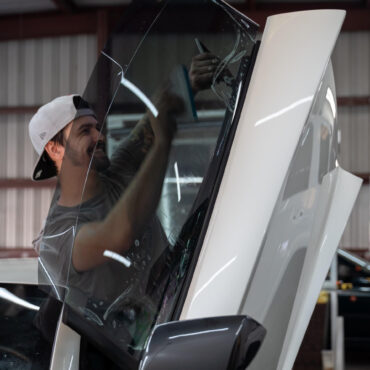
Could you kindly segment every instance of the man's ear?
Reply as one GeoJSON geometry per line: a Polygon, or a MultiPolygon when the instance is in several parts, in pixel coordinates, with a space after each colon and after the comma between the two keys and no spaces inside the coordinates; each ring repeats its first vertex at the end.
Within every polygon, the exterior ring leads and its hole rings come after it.
{"type": "Polygon", "coordinates": [[[50,158],[55,162],[61,161],[63,159],[64,153],[64,147],[60,144],[53,141],[49,141],[45,146],[45,149],[50,158]]]}

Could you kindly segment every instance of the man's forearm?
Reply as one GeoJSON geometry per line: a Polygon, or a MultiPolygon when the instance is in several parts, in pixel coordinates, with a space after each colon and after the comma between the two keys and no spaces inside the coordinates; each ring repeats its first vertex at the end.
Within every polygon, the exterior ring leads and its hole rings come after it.
{"type": "Polygon", "coordinates": [[[155,141],[138,172],[129,186],[113,208],[104,220],[100,222],[89,223],[82,226],[76,237],[72,258],[73,264],[78,271],[82,271],[90,269],[106,261],[106,258],[102,255],[106,249],[119,253],[127,251],[131,246],[135,238],[137,238],[153,216],[157,207],[161,194],[164,176],[166,171],[171,141],[155,141]]]}
{"type": "Polygon", "coordinates": [[[127,143],[128,149],[132,154],[135,157],[142,161],[146,155],[149,151],[153,143],[154,139],[154,135],[147,114],[145,114],[136,125],[130,134],[127,139],[127,143]]]}
{"type": "Polygon", "coordinates": [[[143,229],[153,215],[157,207],[159,201],[168,160],[168,155],[170,148],[170,144],[166,143],[156,143],[155,141],[140,169],[127,189],[116,205],[109,214],[104,222],[107,229],[115,230],[115,239],[111,246],[116,252],[121,252],[129,248],[135,237],[142,232],[143,229]],[[125,232],[126,227],[122,227],[122,217],[129,226],[125,232]],[[126,246],[122,246],[122,241],[126,241],[126,246]]]}
{"type": "Polygon", "coordinates": [[[154,141],[154,135],[147,114],[145,114],[132,130],[128,136],[122,141],[116,149],[111,158],[111,168],[120,173],[124,173],[131,178],[138,170],[149,151],[154,141]]]}

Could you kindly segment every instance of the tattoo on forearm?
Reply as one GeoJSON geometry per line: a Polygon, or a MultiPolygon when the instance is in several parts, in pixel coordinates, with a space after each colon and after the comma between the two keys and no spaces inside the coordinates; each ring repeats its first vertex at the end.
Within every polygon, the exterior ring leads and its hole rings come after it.
{"type": "Polygon", "coordinates": [[[132,145],[134,150],[140,151],[144,155],[146,155],[152,145],[154,138],[154,134],[151,127],[150,122],[147,116],[145,115],[140,122],[139,122],[130,135],[129,140],[132,145]]]}

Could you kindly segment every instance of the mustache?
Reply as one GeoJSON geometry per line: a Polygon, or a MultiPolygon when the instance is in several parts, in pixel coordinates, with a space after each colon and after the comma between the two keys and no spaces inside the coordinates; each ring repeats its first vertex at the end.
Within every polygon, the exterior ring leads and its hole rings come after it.
{"type": "Polygon", "coordinates": [[[100,149],[105,153],[106,151],[106,143],[100,140],[95,144],[90,146],[89,147],[87,150],[88,154],[91,155],[92,155],[95,149],[97,150],[100,149]]]}

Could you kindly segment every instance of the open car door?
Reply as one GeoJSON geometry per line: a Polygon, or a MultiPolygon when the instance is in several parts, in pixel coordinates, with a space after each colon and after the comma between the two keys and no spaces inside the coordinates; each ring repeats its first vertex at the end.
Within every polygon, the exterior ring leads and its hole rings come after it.
{"type": "MultiPolygon", "coordinates": [[[[67,291],[63,298],[64,310],[57,337],[52,367],[60,369],[63,363],[78,363],[75,354],[71,354],[71,345],[63,346],[66,337],[80,347],[80,365],[89,369],[107,367],[110,362],[125,369],[170,368],[182,366],[188,368],[210,366],[214,369],[244,367],[248,365],[257,351],[265,334],[263,327],[251,318],[235,313],[216,317],[210,315],[187,321],[178,321],[186,289],[199,253],[237,124],[258,47],[256,40],[257,25],[221,1],[167,1],[135,4],[125,13],[121,24],[109,40],[100,57],[82,98],[95,113],[110,162],[109,168],[100,175],[106,190],[97,197],[85,201],[85,189],[81,188],[81,203],[73,228],[76,236],[87,222],[103,220],[125,194],[130,192],[150,152],[147,133],[152,130],[148,123],[174,95],[181,101],[181,108],[173,112],[177,127],[163,181],[162,192],[156,214],[126,252],[118,254],[111,250],[109,243],[104,247],[105,263],[84,272],[76,270],[71,260],[72,251],[68,252],[67,276],[61,280],[66,281],[67,291]],[[172,361],[159,364],[153,354],[163,347],[163,340],[171,343],[172,361]],[[186,355],[189,349],[193,354],[192,358],[186,355]]],[[[92,176],[96,176],[95,166],[102,154],[98,144],[94,149],[85,184],[91,184],[92,176]]],[[[152,192],[153,183],[148,182],[145,192],[152,192]]],[[[72,151],[74,143],[70,141],[66,146],[72,151]]]]}

